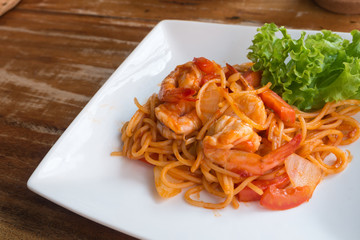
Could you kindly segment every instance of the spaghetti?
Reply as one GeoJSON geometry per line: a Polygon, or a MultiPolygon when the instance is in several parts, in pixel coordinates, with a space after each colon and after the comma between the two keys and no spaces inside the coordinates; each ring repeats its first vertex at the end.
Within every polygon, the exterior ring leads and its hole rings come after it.
{"type": "Polygon", "coordinates": [[[298,205],[310,198],[317,182],[305,198],[294,197],[298,191],[306,192],[311,184],[298,185],[289,168],[294,165],[286,162],[289,155],[294,153],[321,174],[320,178],[329,174],[335,174],[344,170],[352,158],[350,152],[341,150],[338,146],[351,144],[360,137],[359,123],[351,117],[360,110],[360,100],[350,100],[328,103],[321,109],[315,112],[303,112],[292,107],[295,115],[291,124],[287,120],[288,115],[279,112],[265,94],[271,92],[268,85],[256,89],[257,73],[251,72],[249,63],[238,66],[227,66],[222,68],[214,62],[203,58],[195,58],[194,60],[178,67],[163,81],[159,95],[154,93],[143,106],[135,98],[135,103],[138,109],[131,119],[121,128],[122,150],[113,154],[144,161],[154,166],[155,185],[159,195],[166,198],[176,195],[185,190],[184,199],[192,205],[212,209],[219,209],[231,205],[236,209],[239,205],[239,201],[248,201],[259,200],[262,205],[271,209],[287,209],[298,205]],[[267,198],[277,199],[272,191],[276,188],[291,196],[285,205],[270,206],[265,202],[267,198]],[[204,202],[203,197],[204,192],[213,197],[204,202]]]}

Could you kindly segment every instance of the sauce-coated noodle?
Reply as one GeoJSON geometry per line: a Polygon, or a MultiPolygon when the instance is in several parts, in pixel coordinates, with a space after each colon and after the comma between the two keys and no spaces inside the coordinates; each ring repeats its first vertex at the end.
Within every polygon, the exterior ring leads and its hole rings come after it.
{"type": "MultiPolygon", "coordinates": [[[[121,131],[123,144],[122,151],[112,154],[125,156],[131,159],[139,159],[147,162],[155,167],[155,180],[160,196],[174,196],[184,190],[186,201],[195,206],[213,209],[223,208],[231,204],[235,208],[239,207],[237,194],[243,190],[250,190],[261,197],[265,190],[260,183],[269,181],[287,172],[283,161],[265,170],[260,174],[230,166],[231,159],[225,159],[230,154],[242,160],[241,156],[264,156],[292,141],[297,134],[301,134],[302,138],[299,146],[295,149],[297,154],[315,164],[325,175],[338,173],[344,170],[352,158],[349,152],[341,150],[338,146],[347,145],[357,140],[360,135],[359,123],[351,117],[359,111],[360,102],[356,100],[348,100],[326,104],[323,108],[315,112],[307,113],[295,109],[296,115],[296,122],[290,125],[283,122],[275,112],[267,107],[264,112],[266,119],[264,123],[260,123],[250,117],[237,102],[240,96],[251,94],[261,101],[260,94],[268,89],[270,85],[257,89],[245,85],[241,70],[237,71],[228,67],[203,68],[199,65],[201,69],[196,69],[196,76],[202,75],[196,86],[191,85],[193,95],[189,95],[184,89],[188,89],[189,82],[181,82],[176,88],[183,84],[181,92],[184,96],[185,105],[181,113],[177,116],[167,116],[170,122],[174,119],[174,124],[180,124],[181,121],[193,123],[193,129],[185,134],[181,132],[174,132],[164,120],[160,121],[156,108],[165,102],[158,99],[158,94],[153,94],[143,106],[135,98],[135,103],[138,109],[129,122],[124,125],[121,131]],[[234,143],[227,139],[222,139],[225,135],[233,132],[225,130],[228,125],[216,128],[223,121],[232,121],[240,126],[241,122],[246,124],[250,132],[259,137],[240,136],[247,141],[238,140],[234,143]],[[206,202],[200,199],[203,191],[215,196],[213,202],[206,202]],[[215,99],[210,103],[212,94],[206,94],[202,86],[215,92],[215,99]],[[260,147],[254,147],[251,153],[246,149],[251,149],[259,138],[260,147]],[[205,142],[212,148],[207,151],[203,150],[205,142]],[[230,149],[224,142],[232,144],[230,149]],[[208,102],[211,109],[206,110],[208,102]],[[207,99],[200,99],[203,95],[207,99]],[[197,121],[194,117],[198,118],[202,121],[197,121]],[[202,82],[206,78],[207,83],[202,82]]],[[[193,71],[188,68],[181,71],[193,71]]],[[[178,79],[166,79],[172,81],[178,79]]],[[[284,187],[289,186],[289,182],[284,187]]]]}

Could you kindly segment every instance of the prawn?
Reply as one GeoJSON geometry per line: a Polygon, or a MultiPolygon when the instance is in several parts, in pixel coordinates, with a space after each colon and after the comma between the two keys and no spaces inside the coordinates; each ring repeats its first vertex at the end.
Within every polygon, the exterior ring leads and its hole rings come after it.
{"type": "MultiPolygon", "coordinates": [[[[267,116],[264,104],[261,98],[255,94],[251,93],[246,93],[248,94],[240,94],[236,96],[235,103],[239,109],[240,110],[247,116],[252,120],[257,123],[262,125],[266,122],[267,116]]],[[[223,114],[227,115],[237,117],[236,113],[230,108],[223,114]]]]}
{"type": "Polygon", "coordinates": [[[182,65],[178,65],[162,82],[158,97],[160,101],[169,102],[177,102],[181,100],[195,101],[197,100],[192,97],[200,88],[202,76],[202,72],[200,70],[194,62],[190,61],[182,65]]]}
{"type": "Polygon", "coordinates": [[[182,135],[178,135],[173,131],[162,123],[163,122],[158,121],[156,125],[158,130],[159,130],[160,134],[167,139],[183,140],[183,136],[182,135]]]}
{"type": "MultiPolygon", "coordinates": [[[[196,110],[192,102],[185,101],[181,101],[176,103],[171,103],[166,102],[160,105],[155,108],[155,114],[158,120],[164,125],[175,133],[175,134],[186,135],[200,128],[201,126],[201,120],[197,115],[196,110]]],[[[161,133],[165,133],[162,128],[161,125],[157,125],[161,133]]],[[[165,132],[169,132],[166,129],[165,132]]],[[[165,135],[170,135],[169,133],[165,135]]]]}
{"type": "Polygon", "coordinates": [[[197,114],[194,102],[198,100],[193,97],[198,91],[203,84],[203,77],[214,72],[216,69],[216,64],[204,58],[194,58],[194,60],[178,66],[163,80],[158,97],[160,101],[163,101],[164,103],[155,108],[155,114],[160,123],[156,125],[158,129],[163,136],[167,138],[177,139],[181,135],[186,135],[200,128],[201,126],[201,121],[197,114]]]}
{"type": "Polygon", "coordinates": [[[228,116],[224,116],[215,123],[215,130],[220,129],[222,125],[225,125],[222,131],[220,131],[211,136],[206,136],[203,141],[203,149],[205,157],[231,171],[236,172],[244,176],[261,175],[284,162],[285,159],[299,148],[301,140],[301,134],[296,135],[291,141],[275,150],[263,156],[259,155],[253,152],[260,144],[260,138],[252,128],[243,123],[239,120],[228,116]],[[249,141],[255,146],[251,149],[243,149],[242,144],[240,144],[249,141]]]}
{"type": "Polygon", "coordinates": [[[251,126],[237,118],[226,115],[222,115],[209,130],[209,136],[206,136],[203,141],[204,145],[204,149],[207,151],[209,149],[205,149],[205,147],[211,147],[224,150],[229,149],[233,149],[242,150],[250,152],[254,152],[258,150],[261,141],[261,137],[255,132],[251,126]]]}

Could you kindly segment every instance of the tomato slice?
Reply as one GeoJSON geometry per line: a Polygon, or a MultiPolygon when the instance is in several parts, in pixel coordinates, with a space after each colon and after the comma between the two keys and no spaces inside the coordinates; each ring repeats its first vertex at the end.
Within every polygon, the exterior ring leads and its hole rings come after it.
{"type": "Polygon", "coordinates": [[[201,81],[200,86],[204,85],[205,83],[215,78],[219,77],[219,75],[213,73],[209,73],[211,74],[208,74],[202,77],[201,81]]]}
{"type": "Polygon", "coordinates": [[[274,111],[286,125],[292,125],[295,123],[296,115],[295,110],[278,95],[274,92],[269,89],[259,94],[265,105],[274,111]]]}
{"type": "Polygon", "coordinates": [[[260,71],[255,72],[251,70],[248,70],[242,74],[244,78],[249,84],[255,88],[260,86],[262,76],[262,72],[260,71]]]}
{"type": "MultiPolygon", "coordinates": [[[[258,187],[262,190],[265,191],[269,186],[274,185],[278,187],[278,188],[282,188],[288,185],[290,181],[289,182],[289,178],[286,173],[276,177],[272,179],[266,180],[256,180],[251,183],[255,185],[258,187]]],[[[261,196],[250,188],[249,187],[245,187],[242,191],[239,192],[238,197],[239,201],[245,202],[256,201],[260,200],[261,196]]]]}
{"type": "Polygon", "coordinates": [[[216,68],[215,64],[211,61],[203,57],[198,57],[200,58],[194,58],[193,60],[196,65],[200,68],[200,70],[207,74],[215,73],[217,68],[216,68]]]}
{"type": "Polygon", "coordinates": [[[295,187],[294,189],[293,187],[284,189],[280,189],[273,185],[271,185],[263,194],[260,200],[260,204],[266,208],[273,210],[284,210],[293,208],[298,206],[307,201],[311,198],[312,192],[309,186],[295,187]]]}
{"type": "MultiPolygon", "coordinates": [[[[277,94],[273,91],[269,89],[260,94],[259,94],[265,105],[274,111],[280,118],[284,123],[288,125],[292,125],[295,123],[296,115],[295,110],[277,94]]],[[[262,72],[260,71],[255,72],[251,70],[249,70],[242,74],[245,79],[251,86],[256,87],[260,86],[262,76],[262,72]]]]}

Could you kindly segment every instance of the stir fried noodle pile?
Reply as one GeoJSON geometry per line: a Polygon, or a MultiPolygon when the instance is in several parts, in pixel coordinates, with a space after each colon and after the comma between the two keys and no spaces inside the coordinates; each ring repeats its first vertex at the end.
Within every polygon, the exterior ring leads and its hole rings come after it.
{"type": "Polygon", "coordinates": [[[349,151],[341,150],[338,146],[350,144],[359,138],[359,123],[351,117],[359,111],[360,101],[350,100],[328,103],[320,110],[313,112],[302,112],[289,105],[270,89],[270,84],[260,87],[261,73],[251,71],[252,63],[221,67],[216,63],[205,58],[194,58],[194,60],[178,66],[163,80],[159,93],[151,96],[143,106],[135,99],[138,109],[129,122],[125,123],[121,130],[123,145],[122,151],[114,154],[146,162],[154,166],[154,174],[156,190],[162,198],[172,197],[185,190],[184,198],[187,202],[195,206],[213,209],[220,209],[230,205],[237,209],[240,202],[259,201],[264,208],[279,210],[295,207],[310,199],[316,186],[325,175],[342,172],[353,158],[349,151]]]}

